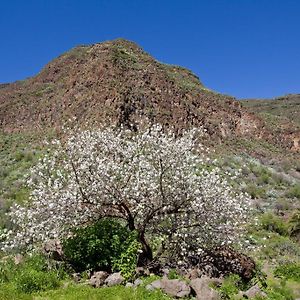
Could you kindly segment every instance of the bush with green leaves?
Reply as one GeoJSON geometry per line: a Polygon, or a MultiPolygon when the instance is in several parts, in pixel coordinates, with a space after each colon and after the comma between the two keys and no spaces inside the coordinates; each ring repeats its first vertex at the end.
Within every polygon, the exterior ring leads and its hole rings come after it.
{"type": "Polygon", "coordinates": [[[296,236],[300,235],[300,209],[299,209],[295,211],[294,211],[288,223],[289,228],[289,232],[291,236],[296,236]]]}
{"type": "Polygon", "coordinates": [[[237,275],[230,275],[224,279],[224,281],[219,289],[222,299],[232,299],[239,291],[239,287],[241,280],[241,278],[237,275]]]}
{"type": "Polygon", "coordinates": [[[51,271],[49,272],[45,272],[32,269],[25,269],[18,273],[18,275],[14,281],[17,290],[26,293],[30,293],[52,289],[58,288],[60,284],[60,280],[57,276],[56,272],[51,271]]]}
{"type": "Polygon", "coordinates": [[[287,264],[281,265],[276,268],[274,272],[274,275],[281,278],[293,280],[299,282],[300,282],[300,264],[294,263],[289,263],[287,264]]]}
{"type": "Polygon", "coordinates": [[[135,239],[133,239],[129,244],[127,248],[121,254],[119,258],[113,260],[113,266],[112,266],[114,271],[120,271],[123,277],[127,280],[133,278],[137,264],[138,260],[138,253],[141,248],[141,244],[135,239]]]}
{"type": "Polygon", "coordinates": [[[30,294],[34,292],[43,291],[50,289],[58,288],[60,284],[60,280],[64,278],[65,274],[60,267],[50,266],[50,262],[46,258],[41,255],[32,255],[24,258],[24,261],[17,265],[12,258],[6,260],[1,262],[0,267],[0,284],[5,285],[11,285],[17,292],[30,294]]]}
{"type": "Polygon", "coordinates": [[[262,229],[280,234],[280,235],[284,236],[288,235],[288,229],[286,223],[280,217],[275,215],[271,213],[265,213],[265,214],[261,216],[260,223],[262,229]]]}
{"type": "MultiPolygon", "coordinates": [[[[122,264],[121,261],[125,261],[124,257],[133,256],[129,258],[132,259],[137,254],[136,239],[136,233],[131,231],[116,220],[107,218],[103,218],[91,225],[81,228],[76,229],[73,236],[67,239],[63,243],[63,247],[66,258],[75,270],[80,272],[91,269],[92,270],[96,270],[111,271],[113,267],[117,269],[122,264]]],[[[129,263],[136,263],[136,260],[129,263]]]]}

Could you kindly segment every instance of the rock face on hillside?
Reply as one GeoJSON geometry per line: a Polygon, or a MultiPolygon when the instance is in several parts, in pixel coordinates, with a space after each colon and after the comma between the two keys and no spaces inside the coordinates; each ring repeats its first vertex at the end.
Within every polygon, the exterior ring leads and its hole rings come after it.
{"type": "Polygon", "coordinates": [[[197,77],[188,70],[180,67],[159,63],[134,43],[122,39],[87,46],[79,46],[62,55],[51,62],[35,77],[22,81],[10,84],[0,85],[0,128],[5,131],[19,131],[60,126],[67,120],[75,118],[77,123],[90,125],[103,123],[122,124],[134,128],[138,123],[151,122],[158,122],[168,125],[172,125],[179,129],[186,127],[203,125],[212,134],[222,137],[239,134],[248,134],[259,133],[262,126],[260,120],[247,113],[234,98],[218,94],[208,90],[203,86],[197,77]]]}
{"type": "Polygon", "coordinates": [[[285,144],[290,149],[295,152],[300,152],[300,94],[289,94],[287,95],[272,99],[246,99],[241,101],[242,106],[246,108],[249,111],[255,114],[263,120],[265,124],[265,130],[272,133],[272,138],[277,141],[277,144],[285,144]]]}

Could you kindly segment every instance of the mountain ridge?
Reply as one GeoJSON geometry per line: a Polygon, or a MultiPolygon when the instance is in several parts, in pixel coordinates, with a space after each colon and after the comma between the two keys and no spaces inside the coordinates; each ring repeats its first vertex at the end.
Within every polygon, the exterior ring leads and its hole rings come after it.
{"type": "Polygon", "coordinates": [[[208,134],[218,141],[239,136],[270,140],[291,149],[293,148],[293,139],[284,133],[274,139],[264,120],[244,107],[233,97],[213,92],[204,87],[197,76],[187,69],[178,66],[163,64],[154,59],[139,46],[132,42],[121,39],[85,46],[78,46],[59,56],[46,65],[36,76],[9,84],[5,84],[0,87],[0,130],[7,132],[18,132],[61,127],[68,119],[80,126],[86,124],[93,126],[104,124],[124,125],[133,129],[139,124],[152,123],[160,123],[166,126],[173,126],[177,131],[187,127],[202,126],[207,130],[208,134]]]}

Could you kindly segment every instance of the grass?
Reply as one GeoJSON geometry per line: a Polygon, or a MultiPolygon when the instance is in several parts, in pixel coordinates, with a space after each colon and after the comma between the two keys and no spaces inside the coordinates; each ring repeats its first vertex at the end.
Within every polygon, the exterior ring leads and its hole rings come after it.
{"type": "Polygon", "coordinates": [[[83,300],[81,299],[90,300],[151,300],[171,300],[172,298],[168,297],[158,290],[150,292],[143,287],[132,288],[128,288],[123,286],[108,287],[100,288],[96,289],[82,284],[78,285],[73,284],[65,282],[66,286],[59,289],[43,292],[31,294],[20,293],[16,291],[12,285],[0,285],[0,299],[3,300],[46,300],[83,300]]]}
{"type": "Polygon", "coordinates": [[[148,300],[168,300],[173,299],[165,295],[159,290],[150,292],[143,287],[131,288],[127,288],[123,286],[118,286],[107,288],[101,288],[97,289],[86,286],[80,285],[74,285],[64,289],[56,290],[45,292],[35,296],[36,300],[48,299],[63,300],[68,300],[87,299],[91,300],[95,299],[100,300],[100,299],[107,300],[139,300],[143,299],[148,300]]]}

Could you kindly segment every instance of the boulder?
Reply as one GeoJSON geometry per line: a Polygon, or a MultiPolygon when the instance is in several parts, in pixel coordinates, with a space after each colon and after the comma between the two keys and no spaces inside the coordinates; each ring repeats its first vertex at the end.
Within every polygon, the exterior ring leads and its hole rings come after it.
{"type": "Polygon", "coordinates": [[[184,281],[177,279],[170,279],[164,278],[160,280],[157,280],[146,286],[146,289],[150,290],[159,289],[160,289],[165,293],[172,297],[181,298],[183,298],[189,296],[191,292],[191,289],[188,284],[187,285],[184,281]]]}
{"type": "Polygon", "coordinates": [[[133,284],[134,287],[136,287],[142,284],[144,282],[142,280],[138,278],[138,279],[135,280],[133,284]]]}
{"type": "Polygon", "coordinates": [[[186,274],[185,273],[185,278],[187,278],[189,280],[195,279],[201,277],[202,272],[199,269],[195,268],[193,269],[188,270],[186,274]]]}
{"type": "Polygon", "coordinates": [[[104,283],[108,286],[112,286],[119,285],[123,283],[125,279],[124,278],[119,271],[118,273],[114,273],[110,275],[105,279],[104,283]]]}
{"type": "Polygon", "coordinates": [[[266,293],[263,292],[258,285],[259,284],[257,284],[253,286],[245,292],[244,291],[243,296],[246,296],[247,299],[253,299],[258,296],[261,297],[267,297],[266,293]]]}
{"type": "Polygon", "coordinates": [[[94,273],[89,280],[89,285],[90,285],[94,287],[98,288],[103,285],[109,274],[108,273],[103,271],[99,271],[94,273]]]}
{"type": "Polygon", "coordinates": [[[129,282],[127,282],[125,286],[125,287],[130,288],[134,287],[133,283],[129,282]]]}
{"type": "Polygon", "coordinates": [[[81,276],[80,273],[73,273],[72,276],[74,282],[77,283],[81,280],[81,276]]]}
{"type": "Polygon", "coordinates": [[[217,300],[221,299],[219,294],[216,290],[212,289],[209,285],[214,282],[218,279],[212,279],[208,277],[204,276],[204,277],[193,279],[191,280],[190,285],[196,294],[196,299],[199,300],[217,300]]]}
{"type": "Polygon", "coordinates": [[[191,292],[191,290],[190,286],[185,283],[184,281],[177,279],[171,279],[163,278],[161,281],[161,290],[172,297],[183,298],[189,296],[191,292]]]}

